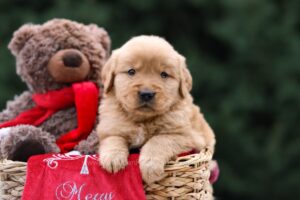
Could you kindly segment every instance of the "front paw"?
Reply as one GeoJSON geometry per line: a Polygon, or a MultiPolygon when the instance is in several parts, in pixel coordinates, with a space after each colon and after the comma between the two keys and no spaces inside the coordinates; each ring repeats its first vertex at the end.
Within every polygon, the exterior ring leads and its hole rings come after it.
{"type": "Polygon", "coordinates": [[[111,151],[113,152],[107,152],[104,154],[100,155],[100,165],[107,171],[111,173],[115,173],[126,167],[128,163],[128,154],[120,151],[115,152],[111,151]]]}
{"type": "Polygon", "coordinates": [[[140,168],[143,180],[148,184],[150,184],[156,181],[161,180],[165,176],[164,172],[164,168],[165,164],[164,161],[156,158],[143,156],[141,154],[139,161],[140,168]]]}

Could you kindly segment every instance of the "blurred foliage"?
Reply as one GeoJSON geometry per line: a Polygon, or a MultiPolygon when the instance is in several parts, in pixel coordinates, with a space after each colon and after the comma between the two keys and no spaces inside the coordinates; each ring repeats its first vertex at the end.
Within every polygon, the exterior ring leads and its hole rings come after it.
{"type": "Polygon", "coordinates": [[[106,28],[111,36],[114,48],[118,47],[133,36],[143,34],[153,34],[163,36],[174,45],[177,50],[187,57],[187,62],[194,79],[193,93],[196,103],[200,105],[207,118],[217,135],[217,145],[216,156],[221,168],[221,176],[219,181],[215,186],[215,192],[218,199],[243,200],[265,200],[300,199],[300,152],[299,124],[300,116],[300,67],[299,63],[300,53],[300,3],[296,0],[285,1],[281,0],[225,0],[221,1],[213,0],[141,0],[100,0],[75,1],[65,0],[14,0],[6,1],[0,0],[0,63],[1,67],[0,80],[0,107],[4,108],[6,101],[22,91],[26,87],[15,74],[14,59],[6,47],[14,31],[24,23],[41,23],[53,18],[66,18],[85,23],[95,23],[106,28]]]}

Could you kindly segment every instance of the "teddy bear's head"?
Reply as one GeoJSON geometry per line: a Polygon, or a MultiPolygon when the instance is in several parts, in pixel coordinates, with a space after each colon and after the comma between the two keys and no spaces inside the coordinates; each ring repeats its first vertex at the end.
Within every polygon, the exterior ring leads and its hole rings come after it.
{"type": "Polygon", "coordinates": [[[17,72],[26,83],[32,91],[40,93],[50,90],[59,89],[72,83],[83,81],[99,81],[100,73],[102,67],[109,55],[110,47],[110,39],[107,33],[104,29],[100,28],[93,24],[85,25],[65,19],[54,19],[41,25],[26,24],[16,31],[11,41],[8,46],[14,56],[16,56],[17,66],[17,72]]]}

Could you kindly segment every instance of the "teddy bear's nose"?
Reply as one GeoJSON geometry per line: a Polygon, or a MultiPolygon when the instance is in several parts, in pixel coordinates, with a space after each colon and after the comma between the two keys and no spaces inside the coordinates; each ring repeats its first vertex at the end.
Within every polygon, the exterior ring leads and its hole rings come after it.
{"type": "Polygon", "coordinates": [[[81,66],[81,65],[83,61],[81,55],[75,52],[66,52],[63,56],[63,62],[66,67],[77,67],[81,66]]]}
{"type": "Polygon", "coordinates": [[[71,83],[86,80],[91,71],[91,66],[88,59],[87,58],[82,52],[76,49],[65,49],[57,51],[53,56],[52,56],[48,62],[47,67],[49,72],[53,79],[57,82],[67,83],[71,83]]]}

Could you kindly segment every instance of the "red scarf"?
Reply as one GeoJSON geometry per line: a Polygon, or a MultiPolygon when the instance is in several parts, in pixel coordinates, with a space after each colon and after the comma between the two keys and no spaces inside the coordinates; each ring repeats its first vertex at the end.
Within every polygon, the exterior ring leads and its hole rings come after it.
{"type": "Polygon", "coordinates": [[[75,129],[63,134],[56,142],[62,153],[67,152],[73,149],[82,139],[86,139],[92,130],[96,119],[98,104],[99,90],[95,83],[89,82],[84,82],[80,83],[75,83],[70,87],[64,88],[60,90],[54,91],[50,91],[44,94],[33,94],[32,98],[36,105],[35,107],[19,114],[17,117],[9,121],[0,124],[0,128],[10,127],[23,124],[37,126],[41,125],[45,121],[51,116],[58,111],[64,109],[69,108],[75,105],[77,113],[77,119],[78,127],[75,129]]]}

